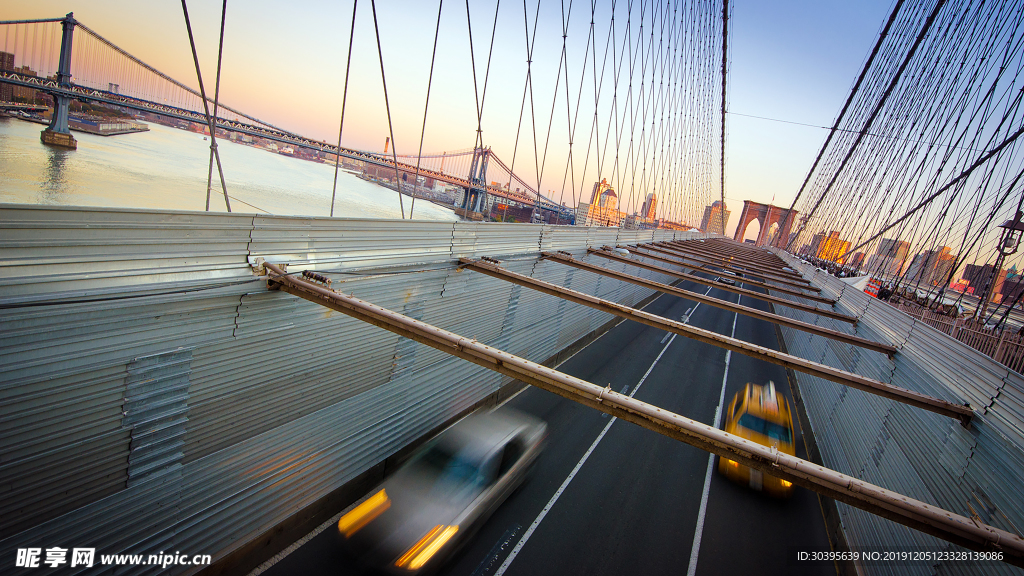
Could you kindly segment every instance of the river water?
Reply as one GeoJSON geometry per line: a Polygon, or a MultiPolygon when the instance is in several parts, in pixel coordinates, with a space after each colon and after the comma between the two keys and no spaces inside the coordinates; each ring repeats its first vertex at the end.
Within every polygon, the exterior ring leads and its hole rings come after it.
{"type": "MultiPolygon", "coordinates": [[[[44,126],[14,118],[0,117],[0,203],[185,210],[205,210],[209,144],[202,135],[152,123],[148,132],[109,136],[72,132],[79,144],[76,151],[42,145],[39,135],[44,126]]],[[[227,186],[234,212],[313,216],[329,216],[334,166],[292,158],[245,145],[218,141],[227,186]]],[[[389,219],[402,217],[396,192],[341,171],[338,180],[334,217],[389,219]]],[[[455,213],[422,200],[415,202],[415,219],[456,221],[455,213]]],[[[215,167],[210,211],[226,211],[215,167]]],[[[411,198],[403,197],[407,217],[411,198]]]]}

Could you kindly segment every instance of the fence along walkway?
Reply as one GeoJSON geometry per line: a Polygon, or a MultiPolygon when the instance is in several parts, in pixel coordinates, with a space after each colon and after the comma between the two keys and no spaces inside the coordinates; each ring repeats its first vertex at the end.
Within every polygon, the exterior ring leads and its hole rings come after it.
{"type": "Polygon", "coordinates": [[[892,306],[990,357],[1010,369],[1024,374],[1024,334],[1010,331],[984,328],[983,323],[974,319],[954,319],[923,308],[902,303],[896,304],[886,302],[892,306]]]}

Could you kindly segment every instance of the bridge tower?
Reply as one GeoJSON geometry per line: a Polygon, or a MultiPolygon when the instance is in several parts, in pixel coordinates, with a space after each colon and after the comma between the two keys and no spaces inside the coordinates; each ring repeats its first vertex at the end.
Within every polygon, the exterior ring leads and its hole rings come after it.
{"type": "Polygon", "coordinates": [[[479,213],[485,205],[486,195],[486,175],[489,159],[491,152],[490,148],[481,148],[474,149],[474,154],[470,169],[469,180],[471,185],[466,191],[461,208],[465,213],[463,214],[468,216],[468,212],[475,212],[479,213]]]}
{"type": "MultiPolygon", "coordinates": [[[[70,98],[64,94],[54,93],[54,108],[50,124],[41,134],[41,142],[47,144],[76,149],[78,144],[71,134],[68,126],[70,98]]],[[[70,92],[71,84],[71,75],[70,71],[72,52],[72,40],[74,28],[76,23],[73,17],[73,13],[68,13],[62,21],[63,32],[62,37],[58,70],[56,75],[59,88],[70,92]]]]}

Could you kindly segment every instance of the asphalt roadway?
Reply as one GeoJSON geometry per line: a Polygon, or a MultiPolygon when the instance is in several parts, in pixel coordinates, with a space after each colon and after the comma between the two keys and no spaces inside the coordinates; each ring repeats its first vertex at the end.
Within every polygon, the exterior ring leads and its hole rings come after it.
{"type": "MultiPolygon", "coordinates": [[[[540,417],[548,423],[548,444],[529,480],[501,506],[470,542],[445,564],[440,573],[461,576],[519,575],[718,574],[837,574],[834,564],[797,563],[796,552],[830,549],[818,496],[797,486],[789,500],[779,500],[726,480],[713,468],[709,477],[708,453],[532,387],[510,400],[508,406],[540,417]]],[[[770,380],[793,402],[785,369],[739,354],[729,354],[722,349],[626,320],[563,363],[558,370],[619,391],[635,391],[636,398],[711,425],[722,397],[725,407],[747,382],[763,384],[770,380]]],[[[661,295],[644,310],[678,321],[688,314],[690,324],[767,347],[779,350],[773,324],[669,295],[661,295]]],[[[264,572],[267,576],[338,574],[357,574],[356,569],[337,547],[335,530],[329,527],[264,572]]],[[[710,296],[737,302],[738,295],[711,287],[710,296]]],[[[768,303],[743,296],[741,304],[768,311],[768,303]]],[[[796,422],[797,456],[806,458],[800,425],[796,422]]],[[[706,286],[685,282],[679,287],[704,293],[706,286]]]]}

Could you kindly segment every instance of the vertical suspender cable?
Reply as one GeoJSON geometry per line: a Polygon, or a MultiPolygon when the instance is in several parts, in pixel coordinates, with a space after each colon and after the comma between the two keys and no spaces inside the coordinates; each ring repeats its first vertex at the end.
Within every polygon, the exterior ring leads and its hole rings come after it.
{"type": "MultiPolygon", "coordinates": [[[[558,70],[556,73],[556,82],[553,94],[552,104],[545,141],[544,151],[542,157],[538,175],[537,204],[535,208],[535,214],[541,215],[540,204],[541,182],[545,167],[556,104],[561,81],[563,66],[567,69],[568,65],[566,48],[567,38],[567,23],[571,15],[572,0],[570,0],[569,5],[568,12],[566,12],[564,0],[561,1],[562,10],[562,33],[563,43],[558,70]]],[[[568,91],[567,93],[567,103],[568,101],[568,91]]]]}
{"type": "MultiPolygon", "coordinates": [[[[475,53],[473,44],[469,0],[466,3],[467,25],[471,63],[473,77],[477,116],[477,133],[474,148],[474,161],[472,171],[476,166],[475,159],[479,153],[481,160],[480,168],[486,158],[482,141],[482,113],[490,67],[500,7],[500,0],[496,3],[494,24],[492,28],[492,35],[485,73],[485,78],[482,92],[478,90],[477,73],[475,66],[475,53]]],[[[470,182],[477,178],[477,174],[470,174],[470,182]]],[[[486,181],[483,185],[486,191],[486,181]]]]}
{"type": "MultiPolygon", "coordinates": [[[[219,96],[219,86],[221,75],[221,70],[226,12],[227,0],[223,0],[218,55],[218,59],[215,88],[213,115],[214,130],[215,129],[217,120],[219,96]]],[[[215,139],[211,139],[211,147],[208,174],[208,180],[206,204],[206,211],[209,211],[210,205],[212,186],[212,173],[216,150],[215,139]]]]}
{"type": "Polygon", "coordinates": [[[332,189],[332,197],[330,211],[330,217],[333,217],[335,202],[338,172],[341,152],[342,136],[344,117],[347,98],[347,88],[351,63],[351,59],[358,0],[353,0],[353,9],[345,76],[341,114],[339,125],[339,132],[335,163],[334,178],[332,189]]]}
{"type": "MultiPolygon", "coordinates": [[[[721,68],[722,76],[721,124],[721,157],[720,161],[721,181],[721,204],[723,216],[726,208],[725,195],[725,170],[726,118],[727,93],[726,89],[727,71],[728,37],[728,6],[729,0],[723,0],[722,23],[723,21],[722,54],[722,64],[721,68]]],[[[725,231],[725,218],[722,218],[722,229],[720,233],[724,235],[725,231]]]]}
{"type": "Polygon", "coordinates": [[[211,148],[213,151],[216,159],[226,206],[228,212],[231,212],[231,208],[224,179],[222,167],[218,152],[216,146],[216,138],[215,127],[211,119],[209,107],[206,97],[193,35],[187,10],[186,0],[182,0],[182,6],[189,38],[201,94],[208,126],[211,131],[211,148]]]}
{"type": "Polygon", "coordinates": [[[381,70],[382,82],[389,127],[389,132],[391,140],[393,161],[395,167],[396,177],[396,191],[397,191],[403,220],[405,219],[404,208],[401,189],[401,177],[398,166],[395,142],[393,131],[389,102],[387,92],[386,81],[377,17],[375,7],[375,0],[371,0],[371,8],[373,15],[376,39],[381,70]]]}
{"type": "MultiPolygon", "coordinates": [[[[526,0],[523,1],[524,10],[524,21],[525,41],[527,57],[527,72],[521,104],[520,114],[517,125],[517,131],[513,150],[513,154],[511,162],[509,166],[509,182],[508,187],[511,192],[511,185],[514,175],[514,169],[517,157],[518,147],[521,131],[531,68],[532,57],[531,56],[536,37],[537,24],[539,17],[540,2],[538,1],[534,24],[534,34],[531,41],[528,16],[528,10],[526,0]]],[[[517,180],[524,188],[524,195],[529,193],[525,182],[517,178],[517,180]]],[[[507,213],[508,203],[506,203],[502,218],[502,222],[507,213]]]]}
{"type": "MultiPolygon", "coordinates": [[[[428,77],[428,83],[425,101],[424,111],[420,142],[417,157],[417,162],[415,175],[413,183],[414,192],[417,186],[422,156],[423,144],[425,133],[425,128],[429,103],[429,99],[432,82],[432,77],[436,55],[436,51],[439,35],[439,30],[443,0],[439,0],[439,6],[437,23],[435,33],[435,38],[433,47],[431,65],[428,77]]],[[[415,195],[414,193],[411,203],[409,218],[412,219],[413,215],[415,200],[415,195]]]]}

